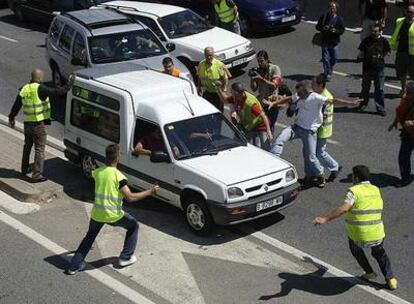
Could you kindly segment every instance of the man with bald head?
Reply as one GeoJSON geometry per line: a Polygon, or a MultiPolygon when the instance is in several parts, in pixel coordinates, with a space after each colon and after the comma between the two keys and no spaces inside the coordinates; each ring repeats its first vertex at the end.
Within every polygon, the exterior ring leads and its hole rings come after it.
{"type": "Polygon", "coordinates": [[[414,19],[414,5],[410,4],[407,8],[406,17],[398,18],[395,23],[394,31],[391,38],[389,42],[391,49],[397,51],[396,56],[395,62],[396,76],[400,79],[403,93],[406,83],[407,75],[409,75],[411,80],[414,80],[414,27],[413,23],[414,19]]]}
{"type": "Polygon", "coordinates": [[[198,68],[197,75],[199,79],[198,83],[198,87],[202,92],[202,97],[207,100],[222,112],[224,108],[223,104],[218,94],[218,88],[225,90],[228,82],[228,71],[223,63],[214,57],[214,49],[211,47],[206,47],[204,51],[205,59],[200,62],[198,68]]]}
{"type": "Polygon", "coordinates": [[[44,154],[47,137],[45,126],[50,124],[50,106],[49,97],[54,96],[64,96],[72,86],[76,76],[71,75],[66,86],[55,88],[51,88],[43,84],[43,71],[39,69],[34,69],[31,74],[31,81],[20,89],[9,116],[9,127],[15,128],[15,118],[23,106],[25,143],[24,145],[21,168],[21,172],[25,176],[32,171],[32,182],[41,182],[47,180],[43,175],[44,154]],[[29,168],[30,155],[33,143],[35,147],[35,155],[33,168],[29,168]]]}

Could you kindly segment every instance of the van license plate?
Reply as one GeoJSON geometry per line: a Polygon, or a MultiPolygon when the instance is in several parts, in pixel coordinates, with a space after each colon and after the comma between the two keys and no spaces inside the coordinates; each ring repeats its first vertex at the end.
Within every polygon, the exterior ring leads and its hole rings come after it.
{"type": "Polygon", "coordinates": [[[258,212],[262,210],[266,209],[279,205],[283,203],[283,196],[282,196],[275,198],[271,200],[259,203],[256,206],[256,211],[258,212]]]}
{"type": "Polygon", "coordinates": [[[291,16],[282,18],[282,23],[284,23],[292,21],[296,19],[296,15],[291,16]]]}
{"type": "Polygon", "coordinates": [[[247,60],[247,58],[241,58],[243,59],[236,60],[232,62],[231,66],[234,67],[242,64],[246,62],[247,60]]]}

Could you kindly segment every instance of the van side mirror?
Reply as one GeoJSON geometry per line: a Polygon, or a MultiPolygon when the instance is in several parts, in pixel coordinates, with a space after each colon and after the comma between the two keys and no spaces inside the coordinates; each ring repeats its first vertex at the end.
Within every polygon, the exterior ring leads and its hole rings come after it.
{"type": "Polygon", "coordinates": [[[167,43],[166,45],[166,49],[170,52],[174,51],[176,48],[175,44],[173,43],[167,43]]]}
{"type": "Polygon", "coordinates": [[[171,161],[171,160],[168,154],[164,152],[160,151],[155,151],[153,152],[152,152],[150,157],[150,161],[154,163],[170,163],[171,161]]]}
{"type": "Polygon", "coordinates": [[[72,57],[71,62],[72,65],[77,66],[82,66],[86,67],[87,65],[85,61],[77,57],[72,57]]]}

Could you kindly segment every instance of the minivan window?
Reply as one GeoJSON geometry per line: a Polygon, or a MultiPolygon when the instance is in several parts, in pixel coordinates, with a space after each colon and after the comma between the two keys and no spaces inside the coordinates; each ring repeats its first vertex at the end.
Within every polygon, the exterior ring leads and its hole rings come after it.
{"type": "Polygon", "coordinates": [[[163,34],[155,20],[152,19],[147,17],[141,16],[132,16],[152,30],[158,37],[161,41],[166,41],[164,34],[163,34]]]}
{"type": "Polygon", "coordinates": [[[71,118],[71,124],[83,130],[108,140],[115,143],[119,143],[120,137],[120,122],[119,115],[108,110],[105,110],[82,101],[76,99],[72,99],[71,118]]]}
{"type": "Polygon", "coordinates": [[[81,34],[77,33],[76,32],[75,38],[73,43],[72,52],[72,57],[74,58],[78,58],[82,60],[82,62],[86,63],[87,61],[86,50],[85,41],[81,34]]]}
{"type": "Polygon", "coordinates": [[[118,111],[120,108],[120,104],[118,100],[109,97],[77,86],[72,87],[72,92],[73,96],[79,97],[92,103],[95,103],[113,110],[118,111]]]}
{"type": "Polygon", "coordinates": [[[144,29],[135,31],[110,34],[109,35],[95,36],[89,38],[90,51],[92,62],[96,64],[105,63],[125,61],[151,57],[166,54],[167,52],[163,45],[149,29],[144,29]]]}
{"type": "Polygon", "coordinates": [[[170,38],[176,38],[183,37],[196,34],[210,29],[211,28],[205,21],[205,20],[191,10],[185,10],[180,12],[169,15],[159,19],[159,22],[164,30],[170,38]]]}
{"type": "Polygon", "coordinates": [[[167,124],[164,128],[170,145],[172,147],[177,146],[180,152],[178,159],[183,159],[206,155],[216,154],[221,151],[241,146],[245,146],[247,142],[243,135],[220,113],[216,113],[167,124]]]}
{"type": "Polygon", "coordinates": [[[52,24],[50,29],[49,36],[53,41],[57,42],[57,40],[59,36],[59,34],[62,28],[62,22],[60,21],[56,18],[52,24]]]}
{"type": "Polygon", "coordinates": [[[66,25],[63,30],[59,41],[59,46],[65,51],[69,53],[70,51],[71,44],[74,33],[75,32],[74,29],[66,25]]]}

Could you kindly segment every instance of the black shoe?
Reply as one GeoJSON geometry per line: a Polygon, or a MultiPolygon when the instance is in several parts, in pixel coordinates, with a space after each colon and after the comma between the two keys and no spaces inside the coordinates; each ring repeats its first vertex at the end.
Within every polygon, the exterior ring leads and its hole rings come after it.
{"type": "Polygon", "coordinates": [[[324,177],[323,175],[321,176],[316,177],[316,179],[314,179],[314,185],[318,187],[319,188],[324,188],[326,184],[326,182],[324,177]]]}
{"type": "Polygon", "coordinates": [[[47,177],[46,179],[45,177],[41,175],[37,175],[37,176],[32,177],[30,181],[32,183],[38,183],[47,181],[47,177]]]}
{"type": "Polygon", "coordinates": [[[378,115],[383,116],[381,117],[385,117],[387,115],[385,111],[381,110],[377,110],[378,115]]]}
{"type": "Polygon", "coordinates": [[[366,110],[367,106],[368,105],[360,105],[357,107],[357,111],[362,112],[364,112],[366,110]]]}
{"type": "Polygon", "coordinates": [[[412,181],[411,179],[402,179],[396,183],[395,186],[396,188],[400,188],[408,186],[412,181]]]}
{"type": "Polygon", "coordinates": [[[329,178],[328,176],[327,182],[332,182],[338,177],[339,173],[342,169],[342,165],[341,167],[340,165],[337,171],[333,171],[331,172],[329,178]]]}
{"type": "Polygon", "coordinates": [[[79,268],[71,269],[73,268],[69,268],[64,272],[68,275],[73,275],[79,272],[84,270],[86,268],[86,264],[85,262],[81,262],[81,264],[77,267],[79,268]]]}

